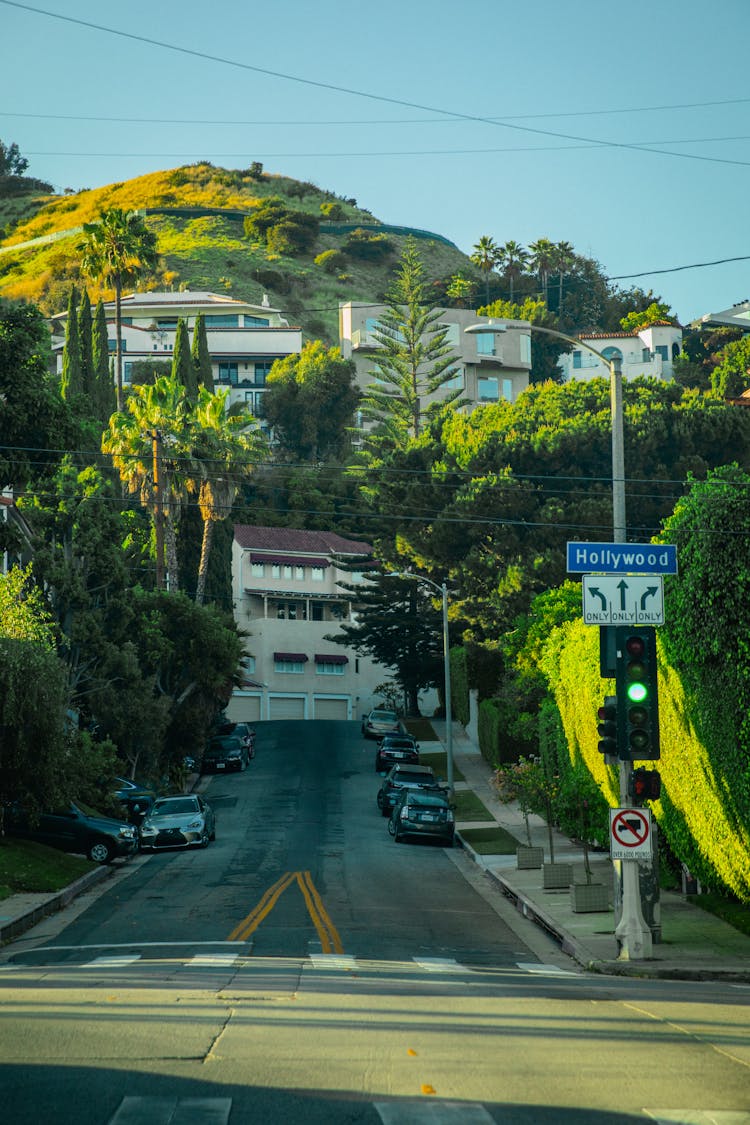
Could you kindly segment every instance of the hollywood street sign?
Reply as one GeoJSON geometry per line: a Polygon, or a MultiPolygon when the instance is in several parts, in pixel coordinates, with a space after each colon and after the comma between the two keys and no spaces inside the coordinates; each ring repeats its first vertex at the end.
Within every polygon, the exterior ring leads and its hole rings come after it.
{"type": "Polygon", "coordinates": [[[586,625],[660,625],[664,623],[663,576],[645,575],[631,575],[619,577],[615,575],[584,575],[582,580],[583,598],[583,618],[586,625]]]}
{"type": "Polygon", "coordinates": [[[677,574],[677,550],[674,544],[636,544],[567,542],[567,573],[642,574],[677,574]]]}

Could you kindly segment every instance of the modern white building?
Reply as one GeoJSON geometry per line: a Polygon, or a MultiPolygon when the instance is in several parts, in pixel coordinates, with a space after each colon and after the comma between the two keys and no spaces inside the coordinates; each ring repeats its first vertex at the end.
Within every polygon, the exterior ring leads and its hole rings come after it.
{"type": "MultiPolygon", "coordinates": [[[[628,380],[641,376],[651,377],[666,381],[674,378],[673,361],[682,351],[682,328],[661,320],[637,332],[601,333],[582,333],[577,336],[583,343],[588,344],[608,360],[619,356],[622,362],[622,378],[628,380]]],[[[588,380],[599,377],[609,378],[608,365],[583,346],[559,357],[558,367],[563,371],[563,382],[574,380],[588,380]]]]}
{"type": "MultiPolygon", "coordinates": [[[[507,330],[501,334],[494,332],[465,334],[466,327],[490,320],[469,309],[448,308],[437,310],[440,316],[435,326],[446,328],[446,341],[453,349],[455,360],[452,378],[427,403],[459,388],[470,409],[502,400],[513,402],[528,385],[531,366],[530,338],[526,321],[505,321],[507,330]]],[[[377,379],[373,362],[380,347],[375,334],[386,306],[355,302],[346,302],[339,305],[339,332],[342,357],[355,361],[357,386],[363,390],[377,379]]]]}
{"type": "Polygon", "coordinates": [[[699,328],[722,327],[738,328],[744,332],[750,331],[750,300],[745,299],[728,308],[717,312],[705,314],[692,323],[690,327],[699,328]]]}
{"type": "MultiPolygon", "coordinates": [[[[262,416],[262,401],[268,373],[275,360],[300,351],[302,347],[302,329],[289,325],[277,309],[270,307],[265,296],[262,305],[255,305],[226,295],[195,291],[169,292],[150,291],[127,294],[121,301],[123,348],[123,381],[126,386],[130,383],[135,362],[146,360],[172,362],[178,318],[186,319],[191,337],[197,314],[203,312],[215,387],[230,390],[228,406],[240,402],[258,416],[262,416]]],[[[61,373],[67,310],[52,319],[53,348],[57,355],[57,371],[61,373]]],[[[110,351],[115,352],[114,302],[105,303],[110,351]]]]}
{"type": "Polygon", "coordinates": [[[375,687],[389,679],[389,669],[325,638],[339,631],[340,623],[352,621],[356,614],[356,597],[338,584],[357,585],[365,581],[363,571],[345,569],[347,565],[366,567],[372,550],[369,544],[351,540],[332,532],[235,525],[232,566],[234,614],[239,628],[246,633],[243,684],[233,695],[226,712],[232,721],[253,721],[269,719],[358,719],[383,700],[375,694],[375,687]]]}

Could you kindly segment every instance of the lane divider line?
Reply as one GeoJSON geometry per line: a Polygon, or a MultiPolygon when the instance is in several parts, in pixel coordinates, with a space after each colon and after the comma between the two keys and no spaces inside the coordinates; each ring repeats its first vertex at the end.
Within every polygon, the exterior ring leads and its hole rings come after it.
{"type": "Polygon", "coordinates": [[[344,953],[340,936],[325,907],[309,871],[285,873],[270,887],[264,893],[260,900],[250,913],[238,924],[228,937],[227,941],[246,940],[270,913],[285,890],[295,881],[298,885],[303,896],[308,913],[318,935],[324,953],[344,953]]]}
{"type": "Polygon", "coordinates": [[[232,932],[227,940],[245,939],[250,936],[261,922],[272,910],[282,893],[296,878],[296,873],[288,872],[279,879],[272,887],[268,888],[257,905],[238,925],[232,932]]]}

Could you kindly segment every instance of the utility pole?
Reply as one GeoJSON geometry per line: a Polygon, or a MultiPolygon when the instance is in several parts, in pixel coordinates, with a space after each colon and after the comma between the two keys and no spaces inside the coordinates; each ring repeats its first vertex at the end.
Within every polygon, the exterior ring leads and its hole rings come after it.
{"type": "Polygon", "coordinates": [[[153,468],[153,475],[155,499],[155,514],[154,518],[155,532],[156,567],[156,588],[160,590],[164,589],[164,528],[163,495],[161,479],[161,436],[158,430],[154,430],[152,434],[153,468]]]}

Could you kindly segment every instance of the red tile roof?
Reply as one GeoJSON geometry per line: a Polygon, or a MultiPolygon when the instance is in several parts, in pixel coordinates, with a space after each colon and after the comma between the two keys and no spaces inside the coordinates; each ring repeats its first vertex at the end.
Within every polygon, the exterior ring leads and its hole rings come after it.
{"type": "Polygon", "coordinates": [[[268,551],[284,554],[327,555],[368,555],[372,553],[372,546],[368,543],[345,538],[334,532],[281,528],[236,524],[234,530],[235,540],[240,547],[254,551],[268,551]]]}

